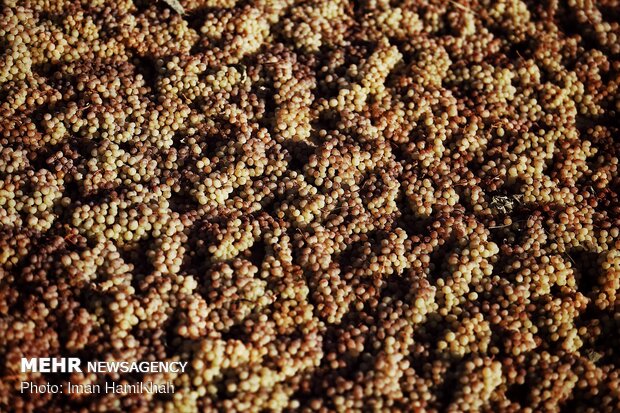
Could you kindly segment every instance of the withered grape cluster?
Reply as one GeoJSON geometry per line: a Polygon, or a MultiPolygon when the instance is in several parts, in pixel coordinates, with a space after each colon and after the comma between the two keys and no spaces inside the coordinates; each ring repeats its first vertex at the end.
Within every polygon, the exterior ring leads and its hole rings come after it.
{"type": "Polygon", "coordinates": [[[2,0],[0,8],[0,410],[8,412],[262,412],[267,411],[620,412],[620,3],[616,0],[400,0],[181,0],[182,15],[162,0],[2,0]],[[185,373],[119,374],[49,374],[20,372],[21,357],[78,357],[84,361],[184,361],[185,373]],[[173,382],[174,394],[30,394],[19,392],[20,381],[39,383],[173,382]]]}

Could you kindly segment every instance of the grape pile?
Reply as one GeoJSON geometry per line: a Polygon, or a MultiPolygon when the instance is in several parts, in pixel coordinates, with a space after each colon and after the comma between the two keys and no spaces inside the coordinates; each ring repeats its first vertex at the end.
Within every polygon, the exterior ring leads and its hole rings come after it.
{"type": "Polygon", "coordinates": [[[237,411],[620,412],[620,89],[620,1],[420,0],[180,0],[182,14],[162,0],[2,0],[0,8],[0,410],[60,412],[132,411],[157,412],[237,411]],[[21,357],[78,357],[84,361],[188,361],[185,373],[121,374],[48,374],[19,372],[21,357]],[[18,383],[26,380],[38,383],[173,382],[175,394],[22,394],[18,383]]]}

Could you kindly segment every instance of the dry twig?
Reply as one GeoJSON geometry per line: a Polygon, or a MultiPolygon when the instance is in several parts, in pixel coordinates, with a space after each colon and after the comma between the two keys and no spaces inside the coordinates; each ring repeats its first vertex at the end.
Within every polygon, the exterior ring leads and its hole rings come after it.
{"type": "Polygon", "coordinates": [[[162,0],[177,13],[181,15],[185,15],[185,10],[181,4],[178,0],[162,0]]]}

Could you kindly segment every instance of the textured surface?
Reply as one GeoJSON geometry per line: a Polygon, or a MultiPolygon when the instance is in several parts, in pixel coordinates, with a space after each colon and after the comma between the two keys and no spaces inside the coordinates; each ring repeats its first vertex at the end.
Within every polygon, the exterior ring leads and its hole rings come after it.
{"type": "Polygon", "coordinates": [[[4,0],[0,13],[0,410],[5,411],[283,411],[309,410],[478,411],[620,411],[620,208],[618,197],[620,38],[618,1],[359,1],[181,0],[182,15],[162,1],[121,1],[4,0]],[[19,374],[19,359],[23,357],[72,356],[87,360],[183,360],[192,367],[185,374],[148,376],[19,374]],[[90,383],[141,379],[175,383],[175,395],[22,395],[15,388],[20,381],[90,383]]]}

